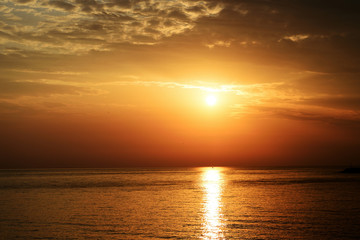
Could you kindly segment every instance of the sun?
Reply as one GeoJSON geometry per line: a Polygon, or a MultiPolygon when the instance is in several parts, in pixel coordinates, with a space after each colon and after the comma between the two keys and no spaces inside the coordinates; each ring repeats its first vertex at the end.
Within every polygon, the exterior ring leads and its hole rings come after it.
{"type": "Polygon", "coordinates": [[[214,106],[216,104],[217,100],[215,96],[211,95],[207,96],[205,100],[207,105],[212,106],[214,106]]]}

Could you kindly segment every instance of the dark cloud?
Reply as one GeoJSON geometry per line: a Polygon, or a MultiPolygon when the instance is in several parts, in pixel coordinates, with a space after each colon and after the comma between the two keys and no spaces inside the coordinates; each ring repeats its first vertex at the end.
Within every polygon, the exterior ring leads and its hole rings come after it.
{"type": "Polygon", "coordinates": [[[133,37],[132,35],[132,39],[135,41],[138,41],[146,43],[150,43],[154,42],[155,39],[153,37],[146,35],[134,35],[133,37]]]}
{"type": "Polygon", "coordinates": [[[188,16],[183,12],[179,10],[174,10],[170,12],[167,16],[167,17],[180,19],[185,21],[188,20],[188,16]]]}
{"type": "Polygon", "coordinates": [[[335,31],[340,31],[340,32],[357,30],[355,22],[359,21],[360,17],[358,11],[360,7],[360,3],[358,1],[348,0],[343,1],[331,0],[325,2],[321,0],[296,0],[292,1],[282,0],[270,0],[266,1],[260,0],[251,1],[253,0],[229,1],[222,1],[228,10],[233,9],[231,10],[237,11],[240,15],[244,16],[239,10],[247,10],[246,19],[257,19],[267,26],[258,26],[258,29],[264,28],[273,25],[282,25],[284,30],[291,34],[302,32],[306,32],[310,34],[325,33],[331,33],[335,31]]]}
{"type": "MultiPolygon", "coordinates": [[[[197,31],[205,38],[216,40],[227,40],[232,39],[236,42],[257,42],[257,46],[253,46],[255,53],[261,52],[274,58],[279,58],[307,69],[316,69],[324,71],[359,71],[359,65],[355,63],[359,61],[360,44],[356,44],[360,41],[360,32],[358,26],[360,19],[360,3],[355,1],[251,1],[223,1],[225,7],[217,17],[200,19],[196,27],[197,31]],[[285,41],[284,37],[297,36],[307,36],[305,40],[293,41],[285,41]]],[[[239,54],[243,50],[239,49],[239,54]]]]}
{"type": "Polygon", "coordinates": [[[87,25],[86,28],[90,30],[97,31],[99,31],[104,30],[104,26],[102,24],[96,23],[91,23],[87,25]]]}
{"type": "Polygon", "coordinates": [[[62,9],[66,11],[70,11],[74,9],[75,9],[76,6],[67,2],[58,0],[52,0],[54,1],[49,1],[48,5],[52,6],[62,9]]]}
{"type": "Polygon", "coordinates": [[[0,36],[1,38],[10,39],[14,39],[14,36],[11,34],[1,31],[0,32],[0,36]]]}
{"type": "Polygon", "coordinates": [[[95,15],[97,16],[97,17],[108,20],[115,21],[129,21],[136,20],[133,17],[129,16],[129,14],[125,12],[113,12],[109,13],[107,12],[103,12],[95,15]]]}
{"type": "Polygon", "coordinates": [[[114,0],[110,1],[108,4],[107,2],[107,6],[117,6],[123,8],[131,8],[132,6],[132,1],[130,0],[114,0]]]}
{"type": "Polygon", "coordinates": [[[156,27],[157,26],[162,22],[158,19],[152,19],[147,22],[147,23],[151,25],[149,26],[156,27]]]}
{"type": "Polygon", "coordinates": [[[299,103],[303,104],[307,104],[321,106],[333,108],[345,109],[350,110],[355,110],[359,111],[360,109],[360,96],[353,97],[347,96],[343,97],[334,97],[310,98],[304,99],[299,103]]]}
{"type": "Polygon", "coordinates": [[[94,0],[75,0],[76,5],[80,7],[81,9],[81,11],[88,13],[95,11],[102,11],[103,9],[103,4],[101,4],[94,0]]]}
{"type": "Polygon", "coordinates": [[[334,72],[326,73],[318,73],[304,73],[305,76],[301,76],[296,80],[292,81],[292,88],[295,88],[305,93],[319,95],[330,95],[337,96],[335,95],[352,96],[358,96],[360,92],[360,73],[332,73],[334,72]]]}
{"type": "Polygon", "coordinates": [[[17,3],[24,4],[34,2],[34,0],[16,0],[17,3]]]}
{"type": "Polygon", "coordinates": [[[186,9],[187,12],[200,13],[206,11],[205,7],[200,5],[195,6],[191,7],[190,7],[186,9]]]}
{"type": "Polygon", "coordinates": [[[25,114],[26,115],[31,115],[37,113],[39,113],[39,111],[31,107],[19,105],[20,104],[16,104],[3,101],[0,101],[0,112],[2,116],[0,119],[4,119],[2,118],[6,116],[8,117],[14,115],[16,115],[15,116],[19,114],[21,115],[25,114]]]}
{"type": "Polygon", "coordinates": [[[296,108],[269,107],[261,106],[253,106],[251,107],[260,111],[269,113],[275,117],[288,119],[292,120],[303,121],[307,121],[318,122],[327,124],[335,126],[348,127],[354,127],[352,126],[360,127],[360,118],[359,114],[354,113],[350,114],[342,114],[338,112],[319,112],[308,109],[307,110],[296,108]]]}

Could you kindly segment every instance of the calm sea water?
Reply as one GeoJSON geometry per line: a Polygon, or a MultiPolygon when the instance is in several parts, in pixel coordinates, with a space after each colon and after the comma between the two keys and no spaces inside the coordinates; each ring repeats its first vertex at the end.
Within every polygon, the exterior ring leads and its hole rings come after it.
{"type": "Polygon", "coordinates": [[[188,169],[96,169],[0,170],[0,235],[2,239],[360,239],[360,175],[344,174],[336,172],[340,169],[246,169],[224,168],[192,168],[188,169]]]}

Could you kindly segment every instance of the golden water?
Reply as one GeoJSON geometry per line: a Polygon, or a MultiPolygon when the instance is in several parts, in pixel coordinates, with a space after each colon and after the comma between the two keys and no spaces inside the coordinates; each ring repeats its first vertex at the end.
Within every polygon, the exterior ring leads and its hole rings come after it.
{"type": "Polygon", "coordinates": [[[341,174],[335,169],[247,169],[225,168],[193,168],[183,169],[59,169],[37,170],[0,170],[0,239],[182,239],[360,239],[360,176],[341,174]]]}

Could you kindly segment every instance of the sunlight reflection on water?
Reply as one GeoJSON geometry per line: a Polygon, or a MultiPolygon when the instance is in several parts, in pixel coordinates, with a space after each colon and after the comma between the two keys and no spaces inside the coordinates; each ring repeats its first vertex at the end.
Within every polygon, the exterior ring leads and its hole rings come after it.
{"type": "Polygon", "coordinates": [[[203,224],[203,239],[223,239],[224,235],[222,230],[223,226],[221,212],[221,200],[222,184],[221,171],[217,168],[205,168],[202,180],[204,182],[202,183],[204,190],[204,205],[203,209],[204,213],[203,224]]]}

